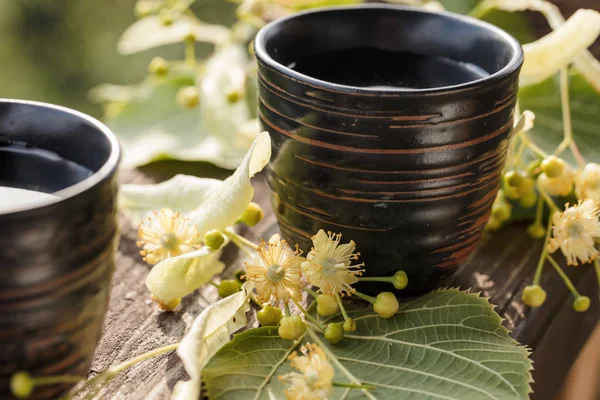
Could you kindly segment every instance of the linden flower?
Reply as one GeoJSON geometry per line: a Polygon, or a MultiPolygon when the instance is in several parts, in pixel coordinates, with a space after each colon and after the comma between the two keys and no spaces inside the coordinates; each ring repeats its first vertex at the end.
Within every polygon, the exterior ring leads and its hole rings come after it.
{"type": "Polygon", "coordinates": [[[256,249],[262,261],[260,264],[252,264],[246,263],[246,279],[254,284],[257,291],[258,299],[261,303],[267,303],[273,298],[278,301],[282,300],[287,301],[292,298],[297,301],[301,300],[301,291],[300,287],[302,274],[300,266],[303,260],[300,256],[301,252],[297,247],[295,251],[291,250],[285,240],[281,240],[279,235],[275,234],[270,239],[268,243],[261,241],[261,245],[256,249]]]}
{"type": "Polygon", "coordinates": [[[139,252],[143,256],[143,260],[152,265],[156,264],[163,260],[196,250],[201,246],[201,239],[196,228],[188,223],[188,219],[180,216],[180,213],[175,213],[169,209],[161,209],[160,212],[154,212],[154,218],[148,216],[148,220],[140,224],[138,230],[138,246],[144,248],[139,252]]]}
{"type": "Polygon", "coordinates": [[[575,182],[575,190],[576,194],[579,199],[591,199],[597,202],[600,202],[600,165],[593,163],[588,163],[577,175],[575,182]]]}
{"type": "Polygon", "coordinates": [[[330,232],[327,235],[324,230],[321,230],[311,238],[314,246],[307,256],[307,261],[302,262],[302,269],[310,283],[315,286],[319,287],[319,292],[329,295],[332,295],[355,292],[351,285],[359,281],[357,276],[361,276],[365,269],[358,269],[364,265],[364,263],[352,265],[352,260],[357,260],[360,253],[354,253],[356,246],[354,241],[340,245],[341,234],[334,234],[330,232]]]}
{"type": "Polygon", "coordinates": [[[597,256],[598,252],[595,247],[595,239],[600,237],[600,220],[599,222],[600,211],[593,201],[588,199],[570,208],[568,203],[564,212],[555,212],[553,216],[553,238],[549,240],[548,249],[551,254],[559,248],[567,259],[568,265],[578,265],[578,260],[584,263],[590,262],[597,256]]]}
{"type": "Polygon", "coordinates": [[[304,356],[298,356],[297,352],[292,353],[288,358],[291,362],[291,366],[299,372],[292,372],[278,377],[280,380],[288,383],[288,386],[284,392],[288,400],[317,400],[326,399],[332,388],[332,382],[335,372],[332,366],[327,359],[325,354],[319,346],[314,344],[308,344],[300,349],[304,356]]]}

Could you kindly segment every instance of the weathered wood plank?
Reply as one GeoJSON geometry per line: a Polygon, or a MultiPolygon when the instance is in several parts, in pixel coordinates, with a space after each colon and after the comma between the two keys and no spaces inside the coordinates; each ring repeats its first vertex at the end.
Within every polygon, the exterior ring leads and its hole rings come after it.
{"type": "MultiPolygon", "coordinates": [[[[513,336],[533,349],[533,358],[538,365],[534,375],[537,399],[548,399],[550,394],[557,393],[561,383],[598,318],[596,287],[590,276],[591,268],[569,268],[568,272],[583,292],[593,299],[594,309],[584,314],[578,314],[571,310],[572,299],[556,275],[549,271],[544,275],[543,284],[551,294],[546,305],[536,310],[527,309],[520,301],[520,293],[523,287],[531,281],[541,248],[541,241],[533,241],[526,236],[523,226],[511,226],[494,235],[484,238],[478,250],[446,284],[483,292],[497,306],[497,310],[505,319],[505,325],[513,331],[513,336]]],[[[135,230],[124,222],[117,266],[103,338],[97,350],[91,374],[154,348],[179,341],[195,317],[209,304],[218,298],[215,287],[207,286],[185,299],[180,310],[173,313],[161,313],[152,303],[144,283],[149,267],[142,262],[135,244],[135,230]]],[[[117,377],[102,392],[103,398],[135,400],[140,399],[166,399],[178,379],[186,379],[186,374],[176,354],[168,354],[143,362],[117,377]]],[[[266,238],[278,229],[267,198],[268,192],[264,178],[255,178],[256,200],[264,208],[267,216],[259,225],[248,230],[245,235],[252,240],[266,238]]],[[[173,175],[173,170],[164,165],[156,169],[146,169],[144,174],[134,172],[123,175],[125,181],[148,182],[164,180],[173,175]]],[[[243,264],[243,255],[231,246],[226,249],[224,258],[229,266],[225,273],[230,275],[243,264]]],[[[188,164],[186,173],[198,173],[197,164],[188,164]]]]}

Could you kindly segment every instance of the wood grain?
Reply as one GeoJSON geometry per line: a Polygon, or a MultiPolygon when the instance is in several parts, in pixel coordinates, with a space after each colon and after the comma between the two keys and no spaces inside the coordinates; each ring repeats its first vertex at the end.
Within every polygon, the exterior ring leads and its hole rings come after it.
{"type": "MultiPolygon", "coordinates": [[[[571,307],[572,300],[563,285],[552,271],[545,271],[543,283],[550,294],[547,304],[536,310],[528,310],[520,301],[520,291],[532,278],[541,244],[533,241],[524,234],[524,225],[507,228],[492,236],[485,237],[481,242],[478,250],[448,282],[447,286],[459,286],[481,292],[497,305],[497,310],[505,319],[504,324],[513,331],[513,336],[533,349],[535,389],[534,399],[549,399],[560,390],[560,386],[572,364],[599,317],[597,289],[591,267],[569,268],[567,271],[581,291],[592,298],[592,309],[585,314],[576,314],[571,307]]],[[[106,318],[103,338],[97,350],[90,376],[112,365],[160,346],[179,341],[195,317],[209,304],[218,298],[215,288],[208,285],[193,295],[184,299],[180,310],[174,313],[163,313],[151,302],[144,281],[150,268],[141,261],[135,242],[135,230],[122,220],[122,235],[108,314],[106,318]]],[[[181,379],[188,379],[179,358],[172,352],[141,363],[115,378],[101,393],[104,399],[167,399],[175,383],[181,379]]],[[[266,210],[266,218],[258,225],[244,234],[253,241],[277,231],[276,221],[268,200],[268,192],[263,176],[254,180],[257,202],[266,210]]],[[[131,172],[122,176],[126,181],[147,182],[166,179],[182,166],[172,163],[145,169],[145,173],[131,172]]],[[[236,248],[229,246],[223,256],[228,266],[225,275],[231,275],[242,263],[236,248]]],[[[183,164],[188,173],[199,172],[199,164],[183,164]]]]}

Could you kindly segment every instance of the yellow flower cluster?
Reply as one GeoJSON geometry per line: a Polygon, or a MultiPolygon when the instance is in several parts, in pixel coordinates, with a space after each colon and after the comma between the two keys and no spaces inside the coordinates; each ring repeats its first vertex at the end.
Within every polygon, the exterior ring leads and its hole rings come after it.
{"type": "Polygon", "coordinates": [[[260,257],[260,263],[246,263],[246,279],[254,283],[258,294],[259,301],[265,303],[272,300],[286,302],[291,299],[297,301],[301,300],[301,288],[306,282],[319,288],[320,292],[331,296],[354,293],[351,285],[357,282],[364,269],[360,269],[364,264],[351,264],[359,258],[359,253],[355,253],[356,245],[353,241],[345,244],[340,244],[341,234],[326,233],[321,229],[317,234],[312,237],[313,247],[305,258],[300,257],[300,250],[293,251],[288,247],[287,242],[276,235],[272,236],[268,244],[263,241],[257,250],[260,257]],[[305,283],[301,277],[307,278],[305,283]]]}
{"type": "Polygon", "coordinates": [[[332,383],[335,373],[334,369],[328,360],[324,352],[318,345],[312,344],[308,344],[301,348],[302,356],[294,352],[287,358],[291,361],[291,365],[296,371],[279,376],[279,380],[287,383],[287,387],[284,392],[288,400],[316,400],[327,399],[332,389],[332,383]]]}

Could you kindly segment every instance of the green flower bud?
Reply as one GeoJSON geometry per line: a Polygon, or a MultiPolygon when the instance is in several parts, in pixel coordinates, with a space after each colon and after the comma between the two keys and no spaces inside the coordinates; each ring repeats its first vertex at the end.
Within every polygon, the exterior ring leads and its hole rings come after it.
{"type": "Polygon", "coordinates": [[[541,166],[542,172],[546,174],[547,177],[552,178],[561,176],[564,171],[565,167],[565,161],[553,155],[550,155],[545,159],[541,162],[541,166]]]}
{"type": "Polygon", "coordinates": [[[389,318],[393,316],[399,309],[399,305],[398,301],[393,293],[389,292],[381,292],[376,298],[376,300],[373,306],[373,310],[382,318],[389,318]]]}
{"type": "Polygon", "coordinates": [[[249,226],[254,226],[258,224],[264,217],[264,213],[262,209],[257,203],[251,202],[243,213],[237,221],[242,222],[249,226]]]}
{"type": "Polygon", "coordinates": [[[281,309],[277,308],[267,305],[260,310],[257,314],[257,317],[262,326],[278,326],[282,318],[282,313],[281,309]]]}
{"type": "Polygon", "coordinates": [[[327,317],[333,315],[338,312],[339,306],[336,300],[333,296],[323,294],[319,294],[316,300],[317,302],[317,313],[321,316],[327,317]]]}
{"type": "Polygon", "coordinates": [[[232,90],[227,91],[226,96],[227,101],[231,104],[235,104],[236,103],[241,99],[243,95],[240,91],[235,89],[230,89],[232,90]]]}
{"type": "Polygon", "coordinates": [[[199,102],[199,94],[198,89],[194,86],[187,86],[179,89],[176,96],[176,101],[178,105],[182,108],[187,109],[192,109],[198,106],[199,102]]]}
{"type": "Polygon", "coordinates": [[[324,331],[324,337],[332,344],[337,344],[343,339],[344,335],[344,331],[343,327],[341,323],[329,323],[326,327],[324,331]]]}
{"type": "Polygon", "coordinates": [[[169,26],[173,24],[173,23],[178,17],[177,12],[176,14],[173,10],[167,9],[162,9],[159,13],[159,18],[161,23],[165,26],[169,26]]]}
{"type": "Polygon", "coordinates": [[[533,223],[535,224],[531,224],[527,229],[527,232],[529,236],[535,239],[539,239],[544,237],[546,232],[546,228],[540,224],[538,223],[533,223]]]}
{"type": "Polygon", "coordinates": [[[302,336],[306,331],[306,326],[304,322],[300,316],[291,316],[289,317],[283,317],[280,321],[280,325],[278,331],[280,337],[287,340],[296,340],[302,336]]]}
{"type": "Polygon", "coordinates": [[[574,301],[573,306],[574,310],[578,312],[584,312],[588,310],[590,306],[590,298],[586,296],[580,296],[574,301]]]}
{"type": "Polygon", "coordinates": [[[512,170],[507,172],[504,175],[504,181],[506,185],[510,187],[517,188],[519,187],[524,178],[521,174],[516,171],[512,170]]]}
{"type": "Polygon", "coordinates": [[[405,289],[408,283],[408,277],[405,271],[401,270],[399,270],[394,274],[392,283],[396,289],[400,290],[405,289]]]}
{"type": "Polygon", "coordinates": [[[246,272],[243,270],[237,270],[234,274],[235,279],[239,281],[237,282],[243,283],[246,281],[245,276],[246,272]]]}
{"type": "Polygon", "coordinates": [[[495,201],[492,207],[492,216],[502,222],[503,222],[509,219],[512,213],[512,206],[503,200],[501,201],[495,201]]]}
{"type": "Polygon", "coordinates": [[[12,375],[10,382],[10,387],[12,392],[14,396],[20,399],[24,399],[29,398],[32,393],[34,389],[35,385],[34,381],[30,374],[24,371],[20,371],[12,375]]]}
{"type": "Polygon", "coordinates": [[[220,231],[215,229],[216,230],[211,230],[207,232],[204,236],[204,244],[214,250],[216,250],[220,249],[223,244],[225,240],[223,235],[222,235],[220,231]]]}
{"type": "Polygon", "coordinates": [[[343,328],[345,332],[351,332],[355,331],[357,327],[355,321],[351,318],[349,318],[345,320],[343,324],[343,328]]]}
{"type": "Polygon", "coordinates": [[[491,216],[485,228],[486,231],[494,232],[498,230],[499,230],[502,225],[502,221],[492,216],[491,216]]]}
{"type": "Polygon", "coordinates": [[[542,305],[545,301],[547,296],[545,291],[538,285],[531,285],[525,287],[522,294],[522,299],[525,304],[530,307],[538,307],[542,305]]]}
{"type": "Polygon", "coordinates": [[[509,199],[515,200],[519,199],[520,195],[518,190],[516,188],[505,185],[503,189],[504,196],[509,199]]]}
{"type": "Polygon", "coordinates": [[[148,70],[151,74],[158,76],[165,76],[167,73],[168,75],[169,67],[168,63],[164,58],[160,57],[157,57],[153,58],[149,65],[148,70]]]}
{"type": "Polygon", "coordinates": [[[218,288],[218,293],[220,297],[225,298],[236,293],[240,291],[240,287],[238,282],[235,280],[222,280],[219,285],[218,288]]]}
{"type": "Polygon", "coordinates": [[[521,197],[527,194],[531,193],[535,193],[535,182],[532,178],[526,177],[525,176],[517,188],[521,197]]]}
{"type": "Polygon", "coordinates": [[[534,191],[530,191],[532,192],[524,193],[519,200],[519,202],[522,206],[526,208],[530,208],[534,206],[536,204],[538,197],[536,192],[534,191]]]}

